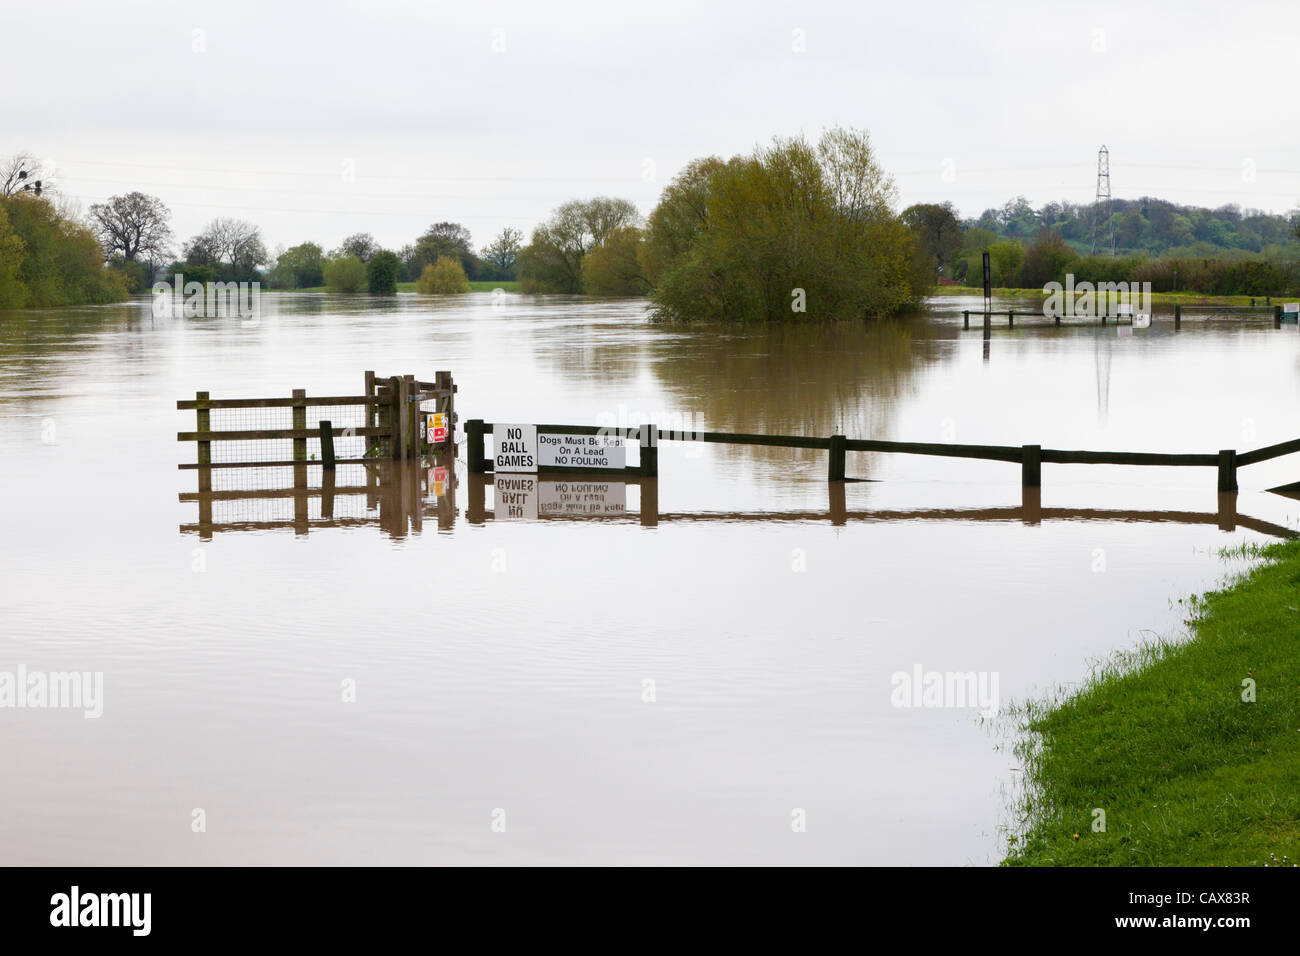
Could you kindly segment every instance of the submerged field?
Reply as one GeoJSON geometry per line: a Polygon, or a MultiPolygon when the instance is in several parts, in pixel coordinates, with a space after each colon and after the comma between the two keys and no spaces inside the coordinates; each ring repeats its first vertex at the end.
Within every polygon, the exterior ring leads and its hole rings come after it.
{"type": "Polygon", "coordinates": [[[1045,713],[1031,706],[1024,711],[1034,738],[1025,748],[1030,830],[1015,841],[1006,863],[1014,865],[1251,866],[1292,864],[1300,858],[1300,707],[1300,541],[1260,551],[1267,560],[1228,588],[1187,601],[1193,637],[1187,643],[1152,643],[1111,661],[1075,696],[1045,713]],[[1093,829],[1104,813],[1104,831],[1093,829]]]}

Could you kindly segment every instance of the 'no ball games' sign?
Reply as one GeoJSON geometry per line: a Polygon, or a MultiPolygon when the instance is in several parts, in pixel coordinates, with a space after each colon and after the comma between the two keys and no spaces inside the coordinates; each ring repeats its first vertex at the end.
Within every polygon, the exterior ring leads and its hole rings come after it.
{"type": "Polygon", "coordinates": [[[519,424],[494,424],[492,437],[493,443],[493,468],[495,472],[536,472],[538,467],[536,426],[519,424]]]}

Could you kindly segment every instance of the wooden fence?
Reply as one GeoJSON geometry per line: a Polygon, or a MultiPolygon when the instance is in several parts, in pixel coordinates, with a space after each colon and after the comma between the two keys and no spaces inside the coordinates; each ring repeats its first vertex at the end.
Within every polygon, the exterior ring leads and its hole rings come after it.
{"type": "MultiPolygon", "coordinates": [[[[661,441],[691,441],[736,445],[815,449],[828,451],[828,481],[846,481],[846,452],[892,453],[996,461],[1021,465],[1021,487],[1041,487],[1041,464],[1094,464],[1175,467],[1216,467],[1219,493],[1238,491],[1237,469],[1299,451],[1300,438],[1238,454],[1233,448],[1205,454],[1183,454],[1049,449],[1036,445],[1005,446],[850,439],[842,435],[819,437],[661,430],[651,423],[634,428],[613,428],[596,426],[544,424],[535,426],[538,434],[601,435],[640,444],[641,464],[620,469],[549,469],[540,466],[539,472],[566,472],[572,474],[620,474],[643,477],[658,477],[658,446],[661,441]]],[[[480,420],[466,421],[467,466],[470,474],[482,474],[493,470],[492,460],[485,455],[485,442],[494,424],[480,420]]]]}
{"type": "Polygon", "coordinates": [[[456,388],[450,372],[439,371],[434,382],[420,382],[410,375],[381,378],[367,370],[363,395],[308,396],[305,389],[294,389],[289,397],[213,399],[207,391],[196,392],[194,400],[178,400],[176,409],[195,411],[195,429],[177,433],[178,441],[196,443],[196,461],[181,463],[179,469],[199,471],[199,492],[211,491],[211,474],[214,469],[321,466],[330,471],[338,464],[356,464],[383,458],[405,460],[420,457],[429,447],[420,424],[420,402],[435,402],[435,411],[446,413],[448,426],[447,446],[451,445],[455,422],[454,399],[456,388]],[[281,409],[290,409],[291,420],[289,428],[212,428],[212,414],[241,409],[247,414],[257,411],[270,415],[281,409]],[[290,458],[260,457],[214,459],[213,448],[227,442],[293,442],[290,458]],[[336,428],[333,419],[321,419],[309,427],[307,415],[308,408],[345,410],[360,422],[336,428]],[[361,455],[338,457],[334,452],[336,438],[364,438],[365,450],[361,455]],[[320,458],[308,458],[308,441],[320,440],[320,458]]]}

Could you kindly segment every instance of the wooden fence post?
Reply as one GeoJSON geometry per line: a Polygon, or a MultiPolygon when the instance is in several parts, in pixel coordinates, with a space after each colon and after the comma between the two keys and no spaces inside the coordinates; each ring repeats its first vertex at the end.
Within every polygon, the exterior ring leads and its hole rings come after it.
{"type": "Polygon", "coordinates": [[[845,479],[846,436],[837,434],[830,437],[828,469],[828,481],[841,481],[845,479]]]}
{"type": "Polygon", "coordinates": [[[485,472],[484,423],[480,418],[466,421],[466,450],[468,473],[473,474],[481,474],[485,472]]]}
{"type": "Polygon", "coordinates": [[[1022,487],[1035,488],[1041,487],[1041,445],[1023,445],[1022,450],[1022,487]]]}
{"type": "Polygon", "coordinates": [[[1008,310],[1009,327],[1014,327],[1014,310],[1008,310]]]}
{"type": "Polygon", "coordinates": [[[969,310],[963,310],[963,329],[969,329],[970,325],[970,314],[969,310]]]}
{"type": "MultiPolygon", "coordinates": [[[[210,409],[201,405],[196,411],[196,431],[201,432],[210,432],[210,409]]],[[[211,442],[200,440],[197,444],[197,463],[202,466],[211,466],[211,442]]],[[[200,467],[198,478],[198,492],[211,492],[211,467],[200,467]]],[[[209,391],[196,392],[196,403],[206,403],[209,399],[209,391]]]]}
{"type": "Polygon", "coordinates": [[[1282,308],[1280,304],[1274,306],[1274,329],[1280,329],[1282,322],[1282,308]]]}
{"type": "MultiPolygon", "coordinates": [[[[294,389],[291,394],[294,401],[292,408],[292,429],[306,431],[306,402],[304,389],[294,389]]],[[[307,438],[293,438],[293,461],[298,462],[305,462],[307,458],[307,438]]]]}
{"type": "Polygon", "coordinates": [[[330,420],[323,420],[319,422],[320,433],[321,455],[323,469],[330,471],[335,471],[335,456],[332,425],[330,420]]]}
{"type": "Polygon", "coordinates": [[[656,426],[652,424],[642,424],[639,429],[640,445],[640,476],[654,478],[658,477],[658,439],[656,426]]]}
{"type": "Polygon", "coordinates": [[[420,411],[419,402],[413,400],[418,390],[414,375],[409,374],[402,377],[406,387],[405,404],[407,427],[407,439],[403,457],[407,460],[420,458],[420,411]]]}
{"type": "Polygon", "coordinates": [[[1175,330],[1179,329],[1181,325],[1181,305],[1174,305],[1174,312],[1175,330]]]}
{"type": "Polygon", "coordinates": [[[1236,456],[1235,450],[1228,449],[1218,451],[1218,493],[1238,492],[1236,456]]]}
{"type": "Polygon", "coordinates": [[[406,409],[408,393],[405,379],[397,376],[392,376],[389,380],[389,395],[391,406],[390,418],[391,438],[392,443],[391,456],[392,460],[406,460],[410,420],[406,409]]]}

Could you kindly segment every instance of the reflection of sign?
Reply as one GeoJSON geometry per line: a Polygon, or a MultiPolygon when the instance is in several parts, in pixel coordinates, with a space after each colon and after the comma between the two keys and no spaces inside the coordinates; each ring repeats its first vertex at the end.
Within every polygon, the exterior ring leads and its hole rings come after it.
{"type": "Polygon", "coordinates": [[[436,498],[441,498],[445,496],[448,473],[448,469],[442,465],[429,468],[428,481],[429,494],[436,498]]]}
{"type": "Polygon", "coordinates": [[[613,468],[620,469],[625,467],[626,447],[617,436],[559,434],[540,434],[538,438],[539,464],[548,467],[579,468],[613,468]]]}
{"type": "Polygon", "coordinates": [[[496,475],[493,480],[494,496],[495,500],[494,509],[495,518],[500,520],[519,519],[536,519],[538,515],[538,507],[537,478],[529,476],[516,476],[496,475]]]}
{"type": "Polygon", "coordinates": [[[538,512],[541,516],[554,515],[620,515],[626,513],[626,484],[622,482],[542,482],[540,486],[538,512]]]}
{"type": "Polygon", "coordinates": [[[509,424],[493,424],[493,472],[537,472],[537,434],[535,425],[509,424]]]}
{"type": "Polygon", "coordinates": [[[1131,337],[1133,334],[1133,330],[1132,326],[1121,325],[1116,327],[1118,337],[1131,337]]]}
{"type": "Polygon", "coordinates": [[[444,444],[448,439],[447,413],[431,413],[426,416],[426,444],[444,444]]]}
{"type": "Polygon", "coordinates": [[[1116,307],[1116,315],[1119,316],[1132,315],[1132,308],[1131,304],[1120,303],[1116,307]]]}

